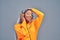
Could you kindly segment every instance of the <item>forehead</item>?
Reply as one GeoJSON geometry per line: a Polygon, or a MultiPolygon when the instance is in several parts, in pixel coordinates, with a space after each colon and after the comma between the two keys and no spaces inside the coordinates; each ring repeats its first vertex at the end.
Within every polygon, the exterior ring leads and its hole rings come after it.
{"type": "Polygon", "coordinates": [[[33,13],[31,12],[33,11],[30,10],[26,11],[26,13],[33,13]]]}
{"type": "Polygon", "coordinates": [[[29,9],[25,14],[33,15],[32,14],[32,13],[29,9]]]}

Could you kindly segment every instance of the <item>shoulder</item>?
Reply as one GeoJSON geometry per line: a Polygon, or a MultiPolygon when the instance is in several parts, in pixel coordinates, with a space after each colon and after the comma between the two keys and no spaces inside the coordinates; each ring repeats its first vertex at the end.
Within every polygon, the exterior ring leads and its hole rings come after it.
{"type": "Polygon", "coordinates": [[[16,24],[15,23],[14,28],[16,28],[20,26],[19,22],[18,24],[16,24]]]}

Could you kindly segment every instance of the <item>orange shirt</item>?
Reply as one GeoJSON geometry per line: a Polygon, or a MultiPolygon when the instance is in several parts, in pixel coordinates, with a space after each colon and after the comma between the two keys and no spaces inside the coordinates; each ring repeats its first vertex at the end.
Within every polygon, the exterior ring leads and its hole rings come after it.
{"type": "Polygon", "coordinates": [[[25,20],[20,24],[19,23],[14,25],[14,29],[16,33],[17,39],[18,40],[37,40],[38,29],[40,28],[44,15],[43,12],[40,11],[34,8],[32,8],[32,10],[37,16],[37,18],[33,20],[32,21],[32,22],[27,24],[25,20]]]}

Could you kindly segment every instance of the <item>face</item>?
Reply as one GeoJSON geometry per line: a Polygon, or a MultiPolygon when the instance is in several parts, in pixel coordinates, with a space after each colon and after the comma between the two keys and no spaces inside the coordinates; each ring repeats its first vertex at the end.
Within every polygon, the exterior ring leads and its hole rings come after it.
{"type": "Polygon", "coordinates": [[[32,19],[32,12],[33,11],[29,10],[25,13],[25,18],[28,22],[29,21],[32,19]]]}

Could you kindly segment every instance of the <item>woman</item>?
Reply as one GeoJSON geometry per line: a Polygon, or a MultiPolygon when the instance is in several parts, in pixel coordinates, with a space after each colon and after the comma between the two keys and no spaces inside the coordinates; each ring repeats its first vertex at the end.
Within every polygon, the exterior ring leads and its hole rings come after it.
{"type": "Polygon", "coordinates": [[[20,15],[20,22],[14,25],[15,33],[16,31],[17,40],[37,40],[38,29],[40,28],[44,15],[42,12],[34,8],[30,8],[26,10],[24,10],[26,11],[21,14],[20,15]],[[33,19],[33,15],[32,14],[33,12],[37,15],[36,19],[33,19]]]}

